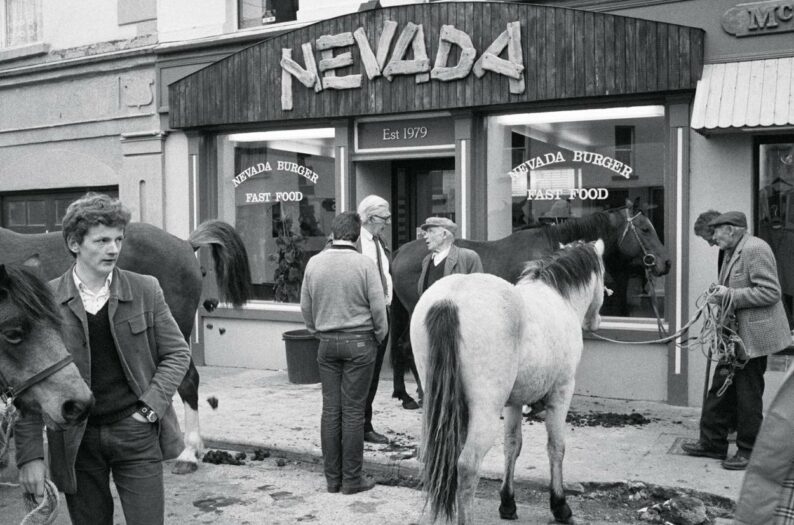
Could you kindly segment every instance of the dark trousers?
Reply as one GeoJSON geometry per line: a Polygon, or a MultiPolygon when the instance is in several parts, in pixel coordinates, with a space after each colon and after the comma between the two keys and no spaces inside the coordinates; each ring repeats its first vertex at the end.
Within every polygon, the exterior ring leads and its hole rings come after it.
{"type": "Polygon", "coordinates": [[[364,421],[364,431],[367,432],[374,430],[372,423],[372,405],[377,392],[380,378],[380,373],[389,339],[388,332],[383,341],[377,345],[377,350],[374,365],[372,378],[367,395],[365,407],[364,421]]]}
{"type": "Polygon", "coordinates": [[[329,487],[353,487],[360,484],[363,464],[365,402],[371,381],[377,350],[377,344],[372,334],[358,335],[340,333],[332,334],[319,334],[320,342],[317,358],[322,386],[323,400],[321,423],[321,442],[326,480],[329,487]]]}
{"type": "Polygon", "coordinates": [[[127,525],[153,525],[162,524],[164,520],[164,497],[162,455],[158,435],[158,425],[136,421],[130,416],[118,422],[101,426],[88,425],[78,450],[75,464],[77,493],[65,495],[69,512],[73,525],[113,525],[114,501],[111,493],[109,476],[111,472],[117,489],[127,525]]]}
{"type": "Polygon", "coordinates": [[[767,366],[767,356],[750,359],[743,369],[736,369],[731,384],[719,398],[717,393],[725,382],[731,367],[724,364],[718,364],[715,369],[712,384],[702,410],[700,426],[700,441],[715,451],[727,452],[728,446],[727,435],[734,428],[737,432],[737,445],[740,451],[747,453],[751,452],[763,418],[763,410],[764,374],[767,366]]]}

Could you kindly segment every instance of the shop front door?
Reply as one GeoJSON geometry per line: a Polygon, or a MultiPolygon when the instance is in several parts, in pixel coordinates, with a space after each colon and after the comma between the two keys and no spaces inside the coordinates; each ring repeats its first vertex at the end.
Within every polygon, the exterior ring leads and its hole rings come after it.
{"type": "Polygon", "coordinates": [[[395,249],[409,241],[416,239],[418,234],[417,230],[428,216],[441,216],[456,220],[456,191],[455,160],[453,156],[431,159],[396,160],[392,162],[392,231],[395,249]]]}

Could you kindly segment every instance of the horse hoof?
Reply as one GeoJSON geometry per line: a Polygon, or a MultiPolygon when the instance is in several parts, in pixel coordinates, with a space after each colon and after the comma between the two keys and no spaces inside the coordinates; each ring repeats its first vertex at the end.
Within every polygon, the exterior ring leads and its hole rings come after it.
{"type": "Polygon", "coordinates": [[[190,462],[184,461],[176,461],[172,469],[172,473],[178,475],[183,475],[192,473],[196,471],[198,467],[197,463],[190,462]]]}
{"type": "Polygon", "coordinates": [[[501,519],[506,520],[517,520],[518,518],[515,506],[511,510],[509,509],[503,510],[503,508],[500,504],[499,513],[501,519]]]}

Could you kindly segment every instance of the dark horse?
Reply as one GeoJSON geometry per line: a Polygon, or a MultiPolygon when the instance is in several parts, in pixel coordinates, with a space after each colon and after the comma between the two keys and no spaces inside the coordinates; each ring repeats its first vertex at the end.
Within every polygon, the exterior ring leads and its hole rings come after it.
{"type": "MultiPolygon", "coordinates": [[[[601,238],[605,244],[604,258],[606,269],[615,282],[615,293],[625,301],[627,272],[633,268],[644,267],[658,277],[669,272],[671,264],[667,250],[659,239],[650,220],[636,208],[628,207],[596,212],[581,218],[572,218],[563,223],[522,230],[495,241],[483,241],[455,240],[456,245],[476,251],[481,259],[484,271],[495,275],[515,284],[520,276],[526,262],[550,255],[560,246],[577,240],[592,241],[601,238]]],[[[411,314],[419,298],[417,285],[421,271],[421,263],[428,251],[423,240],[416,240],[403,245],[395,252],[391,267],[395,296],[392,302],[391,335],[392,360],[395,367],[395,389],[392,396],[404,400],[411,398],[405,390],[401,362],[410,368],[420,383],[411,352],[408,331],[411,314]]]]}
{"type": "MultiPolygon", "coordinates": [[[[48,427],[57,429],[83,421],[93,403],[93,396],[64,345],[60,332],[60,317],[49,289],[46,284],[30,270],[13,265],[0,265],[0,397],[4,401],[13,398],[14,404],[23,409],[41,413],[48,427]]],[[[0,450],[8,444],[0,442],[0,450]]]]}
{"type": "MultiPolygon", "coordinates": [[[[205,245],[211,247],[215,267],[217,288],[220,297],[203,301],[210,310],[221,300],[238,307],[251,298],[251,279],[247,253],[240,237],[230,224],[212,219],[203,223],[194,230],[186,242],[152,225],[141,223],[132,223],[127,226],[123,245],[118,262],[120,268],[156,277],[163,289],[165,299],[185,339],[189,342],[202,292],[202,282],[204,273],[194,252],[205,245]]],[[[74,259],[68,252],[61,232],[25,235],[0,228],[0,259],[12,257],[16,260],[37,259],[41,274],[48,281],[64,273],[73,263],[74,259]]],[[[191,359],[190,367],[178,390],[185,405],[185,449],[174,466],[174,473],[189,473],[197,468],[199,451],[203,448],[199,430],[198,411],[199,375],[191,359]]]]}

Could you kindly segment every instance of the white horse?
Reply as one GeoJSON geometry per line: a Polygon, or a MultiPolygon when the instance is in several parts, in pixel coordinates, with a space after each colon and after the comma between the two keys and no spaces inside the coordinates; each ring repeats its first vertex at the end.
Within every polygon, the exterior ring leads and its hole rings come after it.
{"type": "Polygon", "coordinates": [[[551,469],[550,504],[555,521],[573,524],[572,514],[564,496],[562,473],[565,421],[574,390],[575,374],[583,347],[582,328],[596,330],[601,322],[599,313],[604,297],[603,242],[599,240],[565,247],[549,257],[528,263],[525,272],[515,286],[500,278],[487,274],[453,275],[440,280],[426,291],[419,300],[411,322],[411,338],[420,375],[426,382],[421,458],[424,462],[423,482],[434,520],[441,512],[449,521],[457,511],[458,524],[471,523],[472,506],[482,460],[494,441],[504,407],[505,469],[499,512],[503,519],[517,519],[513,483],[515,464],[522,445],[522,406],[543,399],[546,405],[547,447],[551,469]]]}

